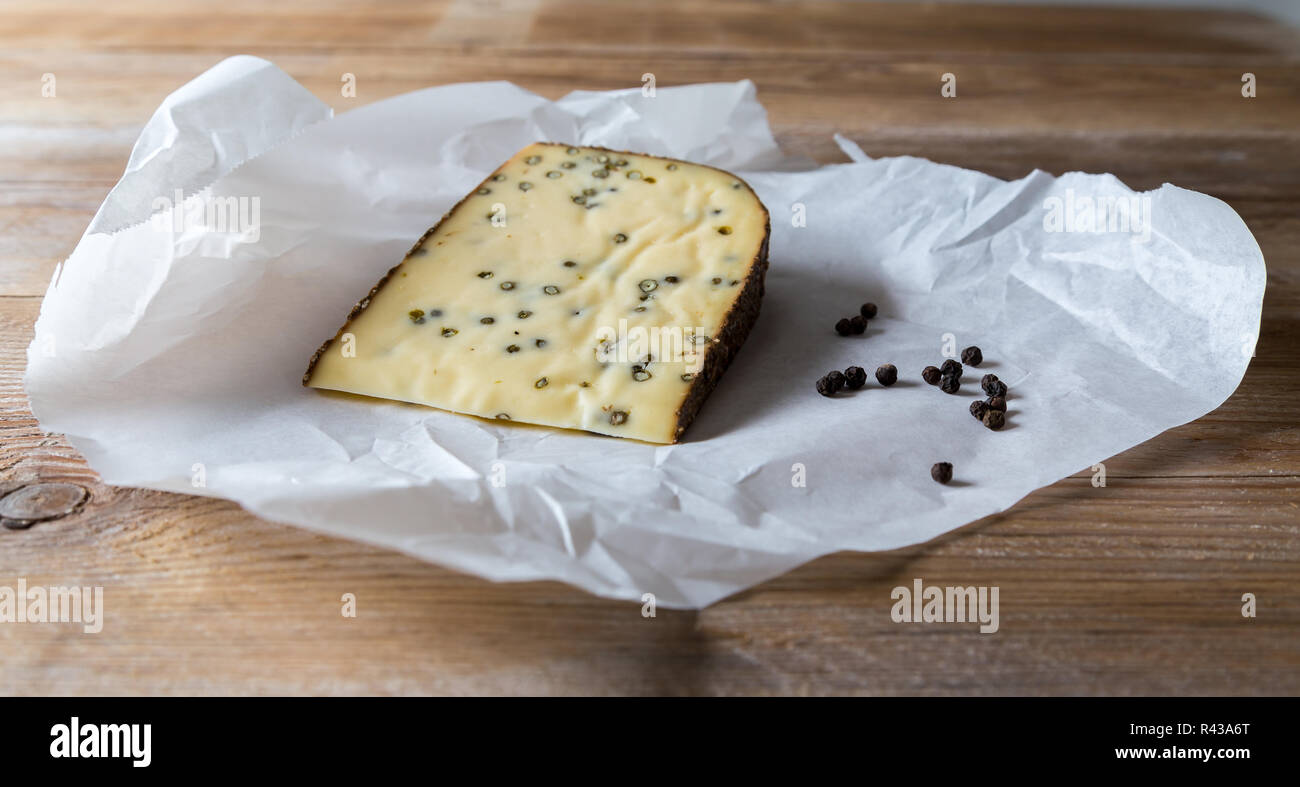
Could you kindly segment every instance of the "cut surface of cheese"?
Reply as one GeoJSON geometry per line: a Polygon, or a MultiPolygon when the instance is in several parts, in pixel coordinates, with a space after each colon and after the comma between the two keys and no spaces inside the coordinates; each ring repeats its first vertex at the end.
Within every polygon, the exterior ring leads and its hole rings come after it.
{"type": "Polygon", "coordinates": [[[767,265],[769,214],[749,186],[731,174],[703,165],[599,148],[537,142],[521,150],[463,199],[355,306],[343,328],[311,360],[303,385],[432,406],[464,414],[668,443],[678,441],[747,336],[759,310],[767,265]]]}

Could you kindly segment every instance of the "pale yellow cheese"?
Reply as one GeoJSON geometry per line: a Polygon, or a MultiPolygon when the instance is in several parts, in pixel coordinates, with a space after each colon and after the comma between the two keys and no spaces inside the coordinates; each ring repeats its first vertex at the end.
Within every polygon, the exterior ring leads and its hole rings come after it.
{"type": "Polygon", "coordinates": [[[309,386],[422,404],[477,416],[583,430],[656,442],[672,442],[680,436],[677,416],[704,354],[715,342],[766,245],[768,214],[752,190],[735,176],[713,168],[628,153],[539,143],[518,152],[439,223],[389,276],[317,358],[306,381],[309,386]]]}

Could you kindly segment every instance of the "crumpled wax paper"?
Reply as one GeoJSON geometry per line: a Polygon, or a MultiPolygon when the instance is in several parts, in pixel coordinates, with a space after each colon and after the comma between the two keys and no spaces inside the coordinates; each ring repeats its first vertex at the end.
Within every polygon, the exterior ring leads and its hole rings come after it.
{"type": "Polygon", "coordinates": [[[550,101],[507,83],[450,84],[384,100],[337,116],[272,64],[243,56],[224,62],[171,96],[143,131],[126,174],[47,291],[30,351],[26,387],[44,429],[65,433],[107,483],[224,497],[268,519],[395,549],[492,580],[558,579],[600,595],[684,607],[704,606],[828,552],[909,546],[1013,505],[1020,497],[1216,408],[1240,384],[1258,332],[1266,269],[1257,244],[1235,211],[1217,199],[1170,185],[1139,195],[1111,175],[1033,173],[1013,182],[916,158],[872,159],[841,138],[851,163],[790,172],[749,82],[581,94],[550,101]],[[515,150],[534,140],[566,141],[678,157],[735,171],[750,181],[772,214],[771,264],[761,318],[737,359],[680,445],[658,446],[586,434],[491,422],[410,405],[325,394],[300,386],[305,364],[361,295],[459,198],[515,150]],[[1147,209],[1126,231],[1091,232],[1048,216],[1056,200],[1072,212],[1107,197],[1134,198],[1147,209]],[[258,198],[258,220],[223,232],[175,220],[177,188],[185,211],[224,198],[258,198]],[[899,384],[823,399],[812,384],[828,370],[888,363],[899,368],[899,384]],[[921,382],[919,370],[972,343],[987,359],[951,397],[921,382]],[[988,431],[967,413],[983,373],[996,373],[1011,387],[1009,426],[988,431]],[[880,307],[865,336],[838,338],[831,324],[870,299],[880,307]],[[928,469],[942,459],[956,466],[952,486],[932,482],[928,469]]]}

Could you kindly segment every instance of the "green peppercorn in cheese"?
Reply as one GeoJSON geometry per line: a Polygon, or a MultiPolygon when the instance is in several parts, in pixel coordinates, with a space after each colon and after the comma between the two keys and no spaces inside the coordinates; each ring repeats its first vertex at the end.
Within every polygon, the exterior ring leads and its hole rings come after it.
{"type": "Polygon", "coordinates": [[[486,418],[584,430],[660,443],[677,442],[742,344],[759,312],[767,264],[768,212],[746,183],[715,168],[626,152],[539,142],[524,148],[480,184],[418,242],[411,252],[353,309],[344,327],[311,358],[304,385],[426,405],[486,418]]]}

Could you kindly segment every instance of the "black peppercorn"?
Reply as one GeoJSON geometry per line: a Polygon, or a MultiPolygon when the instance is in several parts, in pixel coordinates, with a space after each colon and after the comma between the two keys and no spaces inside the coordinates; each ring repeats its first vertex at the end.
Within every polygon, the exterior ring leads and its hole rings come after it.
{"type": "Polygon", "coordinates": [[[867,321],[857,314],[849,319],[850,326],[852,334],[859,335],[865,332],[867,325],[867,321]]]}
{"type": "Polygon", "coordinates": [[[962,352],[961,357],[962,363],[973,366],[979,366],[983,360],[982,352],[979,347],[975,346],[965,348],[962,352]]]}
{"type": "Polygon", "coordinates": [[[934,480],[942,484],[948,484],[952,478],[953,467],[951,463],[947,462],[938,462],[933,465],[931,469],[931,475],[934,480]]]}
{"type": "Polygon", "coordinates": [[[824,396],[829,397],[833,396],[836,392],[835,388],[828,377],[824,376],[816,381],[816,389],[818,393],[824,396]]]}
{"type": "Polygon", "coordinates": [[[943,375],[939,384],[940,389],[946,393],[951,394],[956,394],[960,386],[960,378],[955,375],[943,375]]]}
{"type": "Polygon", "coordinates": [[[828,373],[826,377],[832,385],[835,392],[840,391],[844,386],[846,382],[845,375],[837,370],[828,373]]]}
{"type": "Polygon", "coordinates": [[[836,333],[842,336],[848,336],[852,331],[852,327],[850,321],[846,318],[842,318],[836,322],[835,327],[836,333]]]}
{"type": "Polygon", "coordinates": [[[942,375],[939,369],[933,366],[926,366],[922,372],[922,377],[925,382],[932,385],[938,384],[942,375]]]}
{"type": "Polygon", "coordinates": [[[972,402],[969,409],[972,416],[981,421],[985,413],[989,409],[989,405],[983,401],[977,400],[972,402]]]}
{"type": "Polygon", "coordinates": [[[861,367],[855,366],[851,366],[844,370],[845,383],[850,390],[856,390],[861,388],[865,385],[867,378],[865,370],[861,367]]]}
{"type": "Polygon", "coordinates": [[[946,376],[952,375],[960,378],[963,372],[962,366],[956,361],[952,359],[947,359],[941,364],[940,369],[941,373],[946,376]]]}
{"type": "Polygon", "coordinates": [[[1003,428],[1005,424],[1005,414],[1001,411],[990,409],[986,411],[981,420],[986,427],[992,430],[999,430],[1003,428]]]}
{"type": "Polygon", "coordinates": [[[986,395],[991,397],[996,396],[1006,397],[1007,389],[1006,385],[1002,382],[994,375],[989,374],[984,376],[981,381],[981,386],[986,395]]]}
{"type": "Polygon", "coordinates": [[[865,319],[874,319],[877,313],[877,308],[876,304],[868,302],[863,304],[860,308],[860,315],[865,319]]]}
{"type": "Polygon", "coordinates": [[[876,378],[882,386],[891,386],[898,380],[897,368],[892,364],[883,364],[876,369],[875,374],[876,378]]]}
{"type": "Polygon", "coordinates": [[[1004,396],[991,396],[986,403],[989,409],[1005,412],[1006,410],[1006,401],[1004,396]]]}

